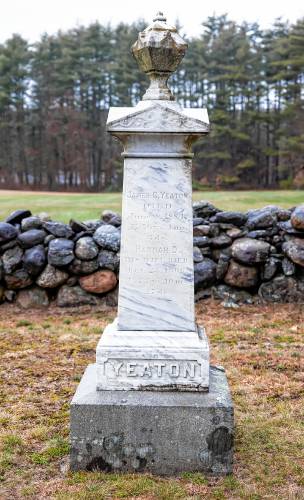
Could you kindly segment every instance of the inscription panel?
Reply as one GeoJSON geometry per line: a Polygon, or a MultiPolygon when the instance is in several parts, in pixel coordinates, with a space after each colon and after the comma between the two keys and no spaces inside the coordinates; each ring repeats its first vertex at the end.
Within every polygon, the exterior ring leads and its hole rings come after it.
{"type": "Polygon", "coordinates": [[[191,161],[183,159],[143,159],[127,158],[124,165],[124,179],[120,281],[118,309],[118,330],[162,330],[191,331],[195,330],[194,315],[194,287],[193,264],[192,209],[191,161]]]}
{"type": "Polygon", "coordinates": [[[116,387],[123,385],[128,387],[150,389],[165,387],[169,389],[177,386],[186,388],[190,386],[199,388],[202,390],[208,385],[205,379],[206,376],[200,363],[196,360],[172,359],[141,359],[109,358],[98,365],[99,375],[99,380],[106,380],[109,387],[113,384],[116,387]]]}
{"type": "Polygon", "coordinates": [[[209,346],[205,331],[200,329],[194,332],[186,332],[124,331],[117,331],[116,321],[105,329],[97,347],[96,358],[98,369],[97,386],[99,390],[118,390],[122,388],[129,390],[157,390],[158,388],[166,390],[176,389],[178,387],[184,390],[207,390],[209,382],[209,346]]]}
{"type": "Polygon", "coordinates": [[[150,379],[157,379],[170,378],[173,380],[178,379],[194,379],[201,376],[201,365],[196,361],[174,360],[170,361],[157,359],[158,360],[150,360],[146,359],[142,360],[134,359],[130,360],[118,359],[110,359],[104,363],[105,374],[109,377],[122,378],[129,377],[127,378],[150,379]]]}

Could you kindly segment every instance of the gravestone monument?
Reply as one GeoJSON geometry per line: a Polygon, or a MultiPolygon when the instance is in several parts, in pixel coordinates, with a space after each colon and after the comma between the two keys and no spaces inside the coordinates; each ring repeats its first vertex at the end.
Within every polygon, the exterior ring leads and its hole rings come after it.
{"type": "Polygon", "coordinates": [[[209,346],[204,328],[195,324],[194,297],[192,199],[192,143],[210,131],[207,110],[182,108],[175,100],[167,85],[168,78],[176,70],[188,47],[174,26],[169,26],[160,12],[151,24],[141,33],[131,50],[141,69],[150,77],[150,85],[143,98],[134,108],[110,108],[107,124],[108,132],[119,139],[123,145],[124,173],[118,311],[117,319],[105,329],[97,346],[96,363],[88,367],[81,381],[71,404],[71,466],[72,470],[143,471],[167,474],[198,470],[215,474],[231,473],[233,441],[233,409],[224,369],[209,366],[209,346]]]}

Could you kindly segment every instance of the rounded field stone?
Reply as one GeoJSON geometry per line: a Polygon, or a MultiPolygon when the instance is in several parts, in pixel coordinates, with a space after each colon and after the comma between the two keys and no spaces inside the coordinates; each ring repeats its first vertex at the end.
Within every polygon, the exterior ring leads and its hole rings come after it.
{"type": "Polygon", "coordinates": [[[215,237],[211,239],[211,246],[214,248],[222,248],[231,245],[232,241],[230,237],[226,234],[220,234],[220,235],[215,237]]]}
{"type": "Polygon", "coordinates": [[[279,222],[277,226],[278,226],[279,229],[285,233],[292,235],[303,235],[303,232],[300,231],[295,229],[292,225],[290,220],[287,221],[279,222]]]}
{"type": "Polygon", "coordinates": [[[69,287],[74,286],[78,283],[78,278],[76,276],[72,276],[66,281],[66,285],[71,286],[69,287]]]}
{"type": "Polygon", "coordinates": [[[86,231],[82,231],[78,233],[74,233],[76,234],[72,238],[75,243],[80,239],[84,237],[91,237],[92,239],[94,231],[92,230],[87,229],[86,231]]]}
{"type": "Polygon", "coordinates": [[[49,242],[55,239],[55,236],[51,234],[49,234],[45,237],[44,241],[44,245],[47,246],[48,246],[49,242]]]}
{"type": "Polygon", "coordinates": [[[57,305],[60,307],[77,307],[83,305],[98,305],[100,298],[85,291],[79,286],[74,286],[70,287],[64,284],[59,290],[57,297],[57,305]]]}
{"type": "Polygon", "coordinates": [[[36,282],[40,287],[45,288],[55,288],[63,284],[67,281],[69,277],[68,273],[56,268],[49,264],[48,264],[44,270],[42,272],[38,278],[36,282]]]}
{"type": "Polygon", "coordinates": [[[33,281],[31,277],[28,273],[24,268],[20,268],[22,269],[17,269],[17,270],[10,274],[5,275],[5,280],[7,287],[8,288],[13,290],[25,288],[33,283],[33,281]]]}
{"type": "Polygon", "coordinates": [[[72,219],[71,219],[69,223],[69,224],[71,228],[74,233],[79,233],[87,230],[88,229],[86,225],[83,223],[79,221],[72,219]]]}
{"type": "Polygon", "coordinates": [[[216,276],[217,280],[222,280],[224,277],[228,269],[229,265],[230,257],[224,254],[221,254],[217,264],[216,271],[216,276]]]}
{"type": "Polygon", "coordinates": [[[250,238],[241,238],[234,241],[232,245],[232,256],[238,261],[245,264],[254,264],[266,261],[268,257],[270,249],[270,245],[268,243],[250,238]]]}
{"type": "Polygon", "coordinates": [[[108,250],[102,250],[99,252],[98,259],[98,264],[100,268],[110,269],[110,270],[114,271],[118,270],[120,262],[120,259],[119,254],[116,253],[108,250]]]}
{"type": "Polygon", "coordinates": [[[208,237],[204,236],[194,236],[193,239],[193,245],[200,248],[209,246],[210,242],[210,240],[208,237]]]}
{"type": "Polygon", "coordinates": [[[50,265],[61,267],[70,264],[74,258],[74,251],[73,253],[74,246],[74,242],[70,240],[62,238],[57,238],[49,242],[48,255],[48,261],[50,265]]]}
{"type": "Polygon", "coordinates": [[[211,230],[210,226],[211,225],[201,224],[193,227],[193,236],[207,236],[211,234],[211,230]]]}
{"type": "Polygon", "coordinates": [[[214,299],[223,300],[229,300],[234,302],[238,304],[243,303],[253,304],[253,296],[249,292],[242,290],[237,289],[224,284],[219,285],[212,288],[212,295],[214,299]]]}
{"type": "Polygon", "coordinates": [[[71,227],[68,225],[63,223],[57,222],[46,222],[45,221],[44,226],[46,230],[57,238],[69,238],[73,235],[73,231],[71,227]]]}
{"type": "Polygon", "coordinates": [[[245,233],[240,229],[238,228],[233,228],[228,230],[227,229],[227,234],[230,238],[234,239],[240,237],[245,233]]]}
{"type": "Polygon", "coordinates": [[[278,207],[279,209],[277,214],[279,222],[280,221],[288,221],[290,219],[292,212],[292,210],[288,209],[283,209],[285,208],[278,207]]]}
{"type": "Polygon", "coordinates": [[[286,276],[290,276],[294,275],[296,271],[296,267],[294,263],[289,260],[288,258],[284,258],[282,262],[282,269],[284,273],[286,276]]]}
{"type": "Polygon", "coordinates": [[[279,267],[280,262],[277,258],[270,257],[265,263],[265,264],[262,270],[262,278],[264,281],[268,281],[272,279],[276,273],[279,267]]]}
{"type": "Polygon", "coordinates": [[[204,224],[204,219],[200,217],[197,217],[193,216],[193,225],[194,227],[200,225],[200,224],[204,224]]]}
{"type": "Polygon", "coordinates": [[[234,211],[223,211],[225,212],[220,212],[215,215],[215,222],[224,223],[230,223],[238,227],[244,225],[246,222],[248,217],[245,213],[234,211]]]}
{"type": "Polygon", "coordinates": [[[296,207],[291,216],[291,218],[290,220],[293,227],[294,228],[301,231],[302,229],[304,232],[304,204],[297,207],[296,207]]]}
{"type": "Polygon", "coordinates": [[[304,240],[299,238],[291,238],[290,240],[284,243],[283,242],[282,248],[284,253],[288,256],[290,260],[296,264],[301,265],[299,266],[304,267],[304,240]]]}
{"type": "Polygon", "coordinates": [[[106,305],[110,307],[117,307],[118,303],[118,287],[117,287],[108,293],[107,294],[105,298],[106,305]]]}
{"type": "Polygon", "coordinates": [[[231,257],[231,246],[227,247],[214,249],[212,249],[212,259],[217,262],[218,262],[219,259],[224,255],[228,257],[231,257]]]}
{"type": "Polygon", "coordinates": [[[0,249],[1,253],[4,253],[5,251],[14,247],[19,244],[18,243],[17,238],[14,238],[14,239],[2,244],[0,249]]]}
{"type": "Polygon", "coordinates": [[[43,242],[46,236],[46,232],[44,230],[36,229],[32,229],[23,233],[19,234],[17,239],[22,247],[23,248],[29,248],[33,246],[37,245],[43,242]]]}
{"type": "Polygon", "coordinates": [[[106,224],[110,224],[117,227],[121,226],[121,222],[122,222],[120,214],[117,213],[110,210],[106,210],[102,212],[102,219],[106,224]]]}
{"type": "Polygon", "coordinates": [[[258,283],[258,270],[254,267],[245,266],[233,260],[231,260],[229,264],[228,270],[224,278],[226,284],[240,288],[250,288],[255,287],[258,283]]]}
{"type": "Polygon", "coordinates": [[[17,296],[16,301],[18,305],[25,309],[40,308],[46,308],[49,304],[49,300],[46,291],[38,287],[34,286],[34,287],[18,292],[17,296]]]}
{"type": "Polygon", "coordinates": [[[105,249],[114,251],[115,252],[119,250],[120,246],[120,239],[121,235],[119,230],[113,226],[109,224],[105,224],[97,229],[94,234],[93,237],[95,241],[100,247],[105,249]]]}
{"type": "Polygon", "coordinates": [[[199,248],[195,246],[194,245],[193,252],[193,259],[194,263],[197,263],[202,261],[203,260],[203,256],[199,248]]]}
{"type": "Polygon", "coordinates": [[[46,254],[43,245],[39,245],[26,250],[23,257],[23,263],[24,267],[31,276],[37,276],[42,270],[45,264],[46,260],[46,254]]]}
{"type": "Polygon", "coordinates": [[[268,302],[304,302],[304,281],[302,280],[297,281],[294,277],[288,277],[284,275],[278,275],[273,280],[262,284],[259,289],[258,293],[261,298],[268,302]]]}
{"type": "Polygon", "coordinates": [[[263,238],[261,239],[268,237],[267,230],[260,229],[260,230],[249,231],[246,236],[248,237],[246,238],[256,239],[263,238]]]}
{"type": "Polygon", "coordinates": [[[83,222],[83,223],[89,230],[93,230],[95,231],[100,227],[105,225],[105,222],[101,220],[97,219],[90,219],[83,222]]]}
{"type": "Polygon", "coordinates": [[[2,257],[3,268],[5,273],[9,274],[13,272],[18,266],[22,261],[23,255],[23,250],[18,246],[14,246],[14,247],[5,251],[2,257]]]}
{"type": "Polygon", "coordinates": [[[98,294],[107,292],[115,288],[117,283],[117,279],[115,273],[109,270],[100,270],[90,275],[81,277],[79,281],[81,287],[88,292],[98,294]]]}
{"type": "Polygon", "coordinates": [[[12,224],[19,224],[23,219],[31,216],[32,215],[30,210],[26,210],[20,209],[13,212],[7,217],[5,222],[12,224]]]}
{"type": "Polygon", "coordinates": [[[195,289],[206,288],[213,284],[216,279],[216,265],[213,260],[205,257],[202,261],[194,265],[194,279],[195,289]]]}
{"type": "Polygon", "coordinates": [[[99,267],[97,259],[92,260],[88,261],[84,261],[79,259],[74,259],[70,265],[69,266],[69,272],[70,272],[76,275],[85,275],[90,274],[96,271],[99,267]]]}
{"type": "Polygon", "coordinates": [[[76,242],[75,249],[75,253],[76,257],[82,260],[89,260],[93,259],[98,255],[99,249],[92,237],[88,236],[86,236],[81,238],[76,242]]]}
{"type": "Polygon", "coordinates": [[[193,203],[193,210],[195,217],[208,218],[214,215],[218,212],[220,212],[221,211],[209,202],[204,200],[202,200],[193,203]]]}
{"type": "Polygon", "coordinates": [[[33,229],[39,229],[41,228],[43,223],[41,219],[37,216],[30,216],[32,217],[27,217],[21,220],[21,229],[23,232],[26,231],[33,229]]]}
{"type": "Polygon", "coordinates": [[[4,222],[0,222],[0,244],[3,243],[7,242],[13,239],[17,236],[18,232],[16,228],[12,225],[8,223],[4,222]]]}
{"type": "Polygon", "coordinates": [[[277,222],[278,218],[278,214],[280,211],[279,207],[270,205],[263,208],[251,210],[247,212],[248,219],[246,224],[249,229],[261,229],[266,228],[272,226],[277,222]]]}

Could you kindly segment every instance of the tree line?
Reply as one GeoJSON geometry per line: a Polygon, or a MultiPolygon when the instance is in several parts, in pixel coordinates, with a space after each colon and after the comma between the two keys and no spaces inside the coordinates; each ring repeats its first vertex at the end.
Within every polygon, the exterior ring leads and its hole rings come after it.
{"type": "MultiPolygon", "coordinates": [[[[122,163],[119,144],[106,133],[105,124],[109,106],[133,106],[139,101],[148,85],[147,77],[140,72],[130,52],[130,47],[147,24],[140,20],[130,25],[122,23],[114,27],[95,23],[52,35],[44,34],[37,43],[30,44],[17,33],[0,46],[0,187],[30,189],[100,191],[121,189],[122,177],[122,163]]],[[[195,144],[194,185],[198,187],[239,188],[262,188],[293,187],[304,188],[304,18],[291,25],[278,19],[268,30],[262,30],[257,23],[237,23],[223,16],[210,16],[202,24],[202,36],[188,38],[189,48],[179,70],[171,78],[170,83],[175,96],[182,105],[196,107],[207,106],[212,124],[212,133],[195,144]]]]}

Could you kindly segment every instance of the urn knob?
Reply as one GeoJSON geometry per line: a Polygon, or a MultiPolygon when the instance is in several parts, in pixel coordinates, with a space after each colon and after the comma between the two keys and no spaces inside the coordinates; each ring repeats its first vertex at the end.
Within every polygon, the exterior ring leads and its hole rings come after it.
{"type": "Polygon", "coordinates": [[[178,33],[176,27],[168,25],[167,21],[162,12],[159,12],[153,21],[144,31],[140,32],[137,40],[132,47],[132,52],[139,66],[150,78],[150,85],[142,99],[145,100],[174,100],[174,97],[167,85],[168,78],[177,68],[185,54],[188,45],[178,33]]]}

